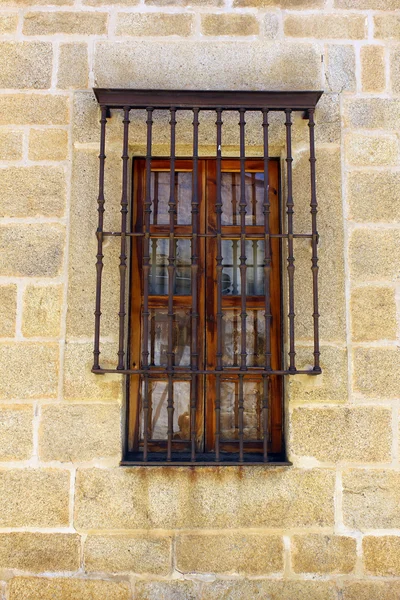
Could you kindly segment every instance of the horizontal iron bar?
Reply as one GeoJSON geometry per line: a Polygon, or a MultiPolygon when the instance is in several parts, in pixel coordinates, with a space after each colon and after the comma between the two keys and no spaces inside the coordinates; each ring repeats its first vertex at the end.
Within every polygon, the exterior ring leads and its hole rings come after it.
{"type": "MultiPolygon", "coordinates": [[[[264,233],[245,233],[246,239],[258,239],[262,240],[266,237],[264,233]]],[[[150,239],[159,239],[163,237],[169,238],[169,234],[166,232],[161,232],[159,233],[155,233],[147,234],[150,239]]],[[[221,233],[221,237],[229,239],[241,238],[241,233],[221,233]]],[[[299,238],[312,239],[314,234],[292,234],[292,238],[299,238]]],[[[128,237],[144,237],[147,235],[143,232],[133,232],[124,234],[128,237]]],[[[186,238],[193,239],[193,233],[176,233],[175,238],[186,238]]],[[[121,236],[121,232],[104,232],[101,234],[105,237],[110,237],[112,236],[117,237],[121,236]]],[[[270,238],[276,238],[287,239],[289,234],[268,234],[270,238]]],[[[217,233],[210,234],[197,234],[197,237],[202,238],[217,238],[217,233]]]]}
{"type": "Polygon", "coordinates": [[[315,107],[323,91],[296,91],[292,92],[284,91],[215,91],[140,89],[117,89],[95,88],[93,90],[100,105],[110,108],[122,108],[128,106],[132,108],[145,108],[149,107],[167,109],[173,106],[176,109],[187,109],[197,108],[205,110],[220,108],[224,110],[235,110],[242,108],[247,110],[267,108],[271,110],[281,110],[290,109],[294,111],[304,111],[315,107]]]}
{"type": "MultiPolygon", "coordinates": [[[[321,369],[299,370],[272,370],[268,371],[261,369],[256,369],[252,370],[248,368],[247,370],[234,369],[214,370],[201,370],[193,371],[189,369],[184,371],[172,371],[173,376],[178,377],[189,377],[193,374],[204,375],[220,375],[224,376],[233,375],[254,376],[255,375],[317,375],[321,373],[321,369]]],[[[152,376],[165,375],[172,372],[165,369],[159,371],[138,369],[126,369],[122,370],[114,369],[106,369],[101,368],[97,369],[92,369],[93,374],[105,374],[110,373],[133,375],[140,375],[147,374],[152,376]]]]}
{"type": "Polygon", "coordinates": [[[291,462],[284,459],[280,456],[268,455],[268,461],[264,462],[263,455],[245,452],[243,462],[239,462],[239,458],[237,453],[226,453],[221,452],[221,460],[215,461],[215,453],[196,453],[196,461],[192,461],[189,453],[175,452],[172,455],[172,460],[169,462],[163,460],[165,453],[149,453],[148,460],[144,461],[141,453],[128,454],[127,457],[120,462],[121,466],[181,466],[198,466],[202,467],[207,466],[249,466],[251,465],[258,466],[262,465],[270,467],[279,466],[292,466],[291,462]]]}

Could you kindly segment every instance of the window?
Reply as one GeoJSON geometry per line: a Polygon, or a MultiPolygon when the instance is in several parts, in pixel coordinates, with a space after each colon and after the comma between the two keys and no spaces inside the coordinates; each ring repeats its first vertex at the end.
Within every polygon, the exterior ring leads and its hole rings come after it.
{"type": "Polygon", "coordinates": [[[283,379],[286,374],[320,374],[318,328],[317,249],[314,130],[314,108],[320,94],[315,92],[285,93],[173,92],[122,90],[95,90],[102,108],[100,162],[95,345],[93,373],[119,372],[128,376],[127,419],[127,448],[124,464],[217,464],[276,462],[284,460],[283,433],[283,379]],[[120,237],[118,340],[116,368],[107,370],[100,365],[100,327],[104,240],[108,235],[120,237]],[[296,367],[295,334],[295,274],[294,239],[308,238],[311,249],[313,335],[313,367],[302,371],[296,367]],[[310,126],[311,232],[295,234],[293,224],[294,213],[291,139],[292,111],[305,110],[310,126]],[[104,185],[106,123],[112,109],[123,109],[121,231],[104,231],[105,192],[104,185]],[[286,120],[285,192],[281,195],[280,160],[269,156],[269,113],[274,110],[284,112],[286,120]],[[130,172],[129,129],[131,108],[139,108],[146,113],[146,157],[133,159],[130,172]],[[176,112],[190,108],[193,115],[193,149],[189,157],[176,156],[176,112]],[[246,158],[245,129],[246,111],[259,111],[264,151],[262,158],[246,158]],[[199,158],[199,116],[202,110],[215,110],[215,157],[199,158]],[[153,120],[156,109],[167,111],[169,118],[170,154],[162,158],[153,153],[153,120]],[[239,158],[229,158],[223,151],[223,113],[235,110],[239,117],[239,158]]]}

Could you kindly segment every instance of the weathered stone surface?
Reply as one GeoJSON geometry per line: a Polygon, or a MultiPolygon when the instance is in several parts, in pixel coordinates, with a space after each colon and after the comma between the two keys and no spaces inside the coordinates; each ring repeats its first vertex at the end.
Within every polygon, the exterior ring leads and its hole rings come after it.
{"type": "Polygon", "coordinates": [[[217,42],[188,41],[176,42],[141,41],[133,45],[129,43],[101,42],[96,43],[94,73],[98,86],[175,88],[232,89],[234,80],[236,89],[265,89],[265,82],[267,78],[269,89],[312,89],[321,85],[321,70],[320,53],[312,43],[291,44],[271,42],[243,42],[240,47],[240,53],[237,52],[237,43],[233,41],[217,42]],[[298,69],[299,63],[307,64],[307,69],[298,69]],[[202,64],[203,68],[197,69],[197,64],[202,64]]]}
{"type": "Polygon", "coordinates": [[[73,4],[73,0],[0,0],[0,6],[13,6],[20,7],[32,5],[52,6],[69,5],[73,4]]]}
{"type": "Polygon", "coordinates": [[[98,580],[77,579],[69,578],[47,578],[17,577],[12,579],[9,585],[9,600],[53,600],[56,598],[62,600],[130,600],[131,596],[131,592],[127,583],[123,582],[114,582],[98,580]]]}
{"type": "Polygon", "coordinates": [[[354,47],[349,45],[336,45],[332,44],[327,46],[326,59],[326,68],[325,75],[327,88],[332,92],[340,93],[346,91],[355,91],[356,87],[355,62],[355,56],[354,47]]]}
{"type": "MultiPolygon", "coordinates": [[[[57,217],[64,215],[66,196],[66,182],[63,168],[56,166],[31,166],[27,167],[10,167],[6,169],[0,169],[0,217],[34,217],[38,216],[57,217]]],[[[42,152],[47,150],[42,147],[42,152]]]]}
{"type": "Polygon", "coordinates": [[[32,406],[16,404],[14,405],[0,405],[0,461],[26,460],[30,458],[33,448],[33,411],[32,406]]]}
{"type": "Polygon", "coordinates": [[[396,222],[398,218],[398,199],[400,195],[400,174],[397,172],[393,172],[389,170],[374,172],[361,172],[353,171],[347,174],[347,197],[351,219],[360,222],[396,222]]]}
{"type": "Polygon", "coordinates": [[[257,35],[259,32],[259,25],[257,20],[254,15],[246,14],[206,14],[201,16],[201,29],[203,34],[213,36],[222,36],[226,35],[231,36],[238,36],[257,35]]]}
{"type": "Polygon", "coordinates": [[[362,47],[360,52],[361,58],[361,66],[362,90],[366,92],[376,92],[378,93],[384,91],[386,86],[385,75],[385,55],[383,46],[378,46],[371,45],[362,47]]]}
{"type": "Polygon", "coordinates": [[[0,285],[0,337],[15,337],[16,319],[16,302],[17,286],[12,284],[8,285],[0,285]]]}
{"type": "Polygon", "coordinates": [[[399,162],[399,143],[398,138],[394,135],[369,135],[352,133],[346,136],[345,141],[345,154],[348,165],[362,166],[395,165],[399,162]]]}
{"type": "Polygon", "coordinates": [[[392,347],[385,348],[355,348],[353,351],[353,382],[354,390],[359,392],[369,397],[384,398],[391,398],[400,396],[400,348],[392,347]]]}
{"type": "Polygon", "coordinates": [[[399,83],[400,75],[400,49],[397,47],[391,49],[390,68],[391,86],[393,93],[398,94],[400,93],[400,81],[399,83]]]}
{"type": "Polygon", "coordinates": [[[313,582],[315,581],[284,581],[266,580],[262,581],[252,580],[238,580],[234,581],[216,581],[212,583],[204,585],[203,591],[202,600],[240,600],[244,599],[293,600],[336,600],[337,596],[337,592],[333,582],[326,581],[313,582]]]}
{"type": "MultiPolygon", "coordinates": [[[[348,394],[347,387],[347,351],[343,348],[328,346],[321,346],[320,364],[322,369],[322,374],[315,376],[300,375],[288,377],[287,386],[289,400],[293,402],[346,402],[348,394]]],[[[312,347],[303,347],[296,344],[296,365],[298,369],[312,368],[313,362],[312,347]]]]}
{"type": "MultiPolygon", "coordinates": [[[[99,401],[116,400],[120,400],[122,396],[123,380],[120,375],[96,375],[91,373],[93,362],[93,343],[69,343],[66,345],[64,377],[64,397],[69,400],[95,400],[99,401]]],[[[101,348],[100,363],[103,368],[116,368],[117,362],[117,346],[113,344],[102,343],[101,348]]]]}
{"type": "Polygon", "coordinates": [[[289,15],[284,18],[284,34],[289,37],[335,39],[343,38],[348,39],[363,39],[366,34],[366,19],[363,15],[351,14],[353,15],[331,14],[289,15]]]}
{"type": "Polygon", "coordinates": [[[311,534],[305,535],[295,535],[292,539],[292,562],[293,570],[297,573],[340,574],[346,574],[350,573],[354,570],[357,558],[356,549],[356,539],[345,536],[311,534]]]}
{"type": "Polygon", "coordinates": [[[400,473],[388,470],[360,470],[354,469],[343,474],[343,503],[344,523],[349,527],[362,530],[366,528],[380,529],[391,528],[399,528],[400,524],[400,473]]]}
{"type": "Polygon", "coordinates": [[[7,13],[0,15],[0,34],[10,34],[15,33],[17,27],[18,19],[18,13],[7,13]]]}
{"type": "Polygon", "coordinates": [[[321,7],[325,4],[325,0],[234,0],[233,7],[255,7],[259,8],[272,7],[278,7],[284,9],[289,9],[316,8],[321,7]]]}
{"type": "Polygon", "coordinates": [[[60,333],[62,304],[63,300],[63,288],[60,284],[56,286],[27,286],[24,293],[23,304],[23,311],[22,332],[25,337],[33,337],[37,336],[46,337],[58,337],[60,333]]]}
{"type": "Polygon", "coordinates": [[[9,129],[0,130],[0,160],[20,160],[22,157],[22,143],[23,135],[21,131],[14,131],[9,129]]]}
{"type": "Polygon", "coordinates": [[[79,470],[77,476],[75,515],[75,524],[78,529],[171,528],[197,528],[278,527],[325,526],[333,524],[333,496],[334,474],[328,471],[275,468],[268,470],[256,467],[249,467],[245,469],[205,467],[191,472],[185,469],[140,468],[130,469],[95,469],[79,470]]]}
{"type": "Polygon", "coordinates": [[[380,14],[373,17],[374,25],[374,36],[375,38],[400,40],[400,16],[396,14],[380,14]]]}
{"type": "Polygon", "coordinates": [[[344,127],[374,129],[386,129],[389,131],[400,128],[400,100],[393,98],[343,98],[344,114],[344,127]]]}
{"type": "Polygon", "coordinates": [[[88,73],[89,69],[88,62],[88,51],[87,44],[83,43],[68,43],[60,45],[59,64],[57,82],[57,88],[86,88],[88,84],[88,73]],[[71,67],[73,65],[73,70],[71,67]]]}
{"type": "Polygon", "coordinates": [[[64,96],[48,95],[5,94],[0,95],[0,125],[7,125],[11,124],[20,125],[40,125],[44,124],[55,125],[67,124],[69,119],[68,99],[64,96]]]}
{"type": "Polygon", "coordinates": [[[264,15],[263,24],[263,28],[262,32],[265,37],[269,39],[275,39],[278,35],[280,26],[280,22],[279,15],[271,10],[264,15]]]}
{"type": "Polygon", "coordinates": [[[48,35],[63,34],[98,35],[105,34],[107,30],[107,23],[108,17],[107,13],[93,12],[32,12],[25,14],[24,18],[23,33],[26,35],[48,35]]]}
{"type": "Polygon", "coordinates": [[[119,572],[146,573],[162,576],[166,576],[170,573],[172,566],[171,562],[172,538],[165,536],[157,536],[149,534],[140,535],[90,536],[86,540],[84,549],[85,567],[86,571],[110,572],[115,573],[119,572]]]}
{"type": "Polygon", "coordinates": [[[350,581],[344,582],[343,595],[343,600],[393,600],[400,596],[400,582],[396,581],[387,582],[377,581],[367,581],[350,581]]]}
{"type": "MultiPolygon", "coordinates": [[[[161,6],[165,7],[170,6],[190,6],[208,7],[206,6],[219,7],[224,5],[223,0],[145,0],[145,5],[156,6],[161,6]]],[[[130,0],[123,0],[127,2],[130,0]]],[[[93,1],[95,0],[88,0],[93,1]]]]}
{"type": "Polygon", "coordinates": [[[78,535],[53,533],[49,534],[21,532],[0,533],[0,568],[7,569],[15,569],[37,573],[49,571],[74,571],[80,568],[80,539],[78,535]]]}
{"type": "Polygon", "coordinates": [[[178,571],[185,573],[195,572],[200,573],[243,573],[249,575],[261,575],[283,571],[283,537],[254,533],[233,534],[203,535],[181,535],[177,538],[176,547],[176,562],[178,571]]]}
{"type": "Polygon", "coordinates": [[[400,572],[400,537],[392,536],[368,536],[363,539],[363,556],[364,566],[367,573],[376,576],[399,576],[400,572]]]}
{"type": "Polygon", "coordinates": [[[67,159],[68,151],[68,135],[67,131],[60,129],[32,129],[30,133],[29,144],[29,159],[38,161],[47,160],[61,161],[67,159]]]}
{"type": "Polygon", "coordinates": [[[139,0],[83,0],[83,5],[94,6],[96,7],[100,5],[102,6],[105,5],[113,7],[114,6],[125,6],[130,7],[139,4],[139,0]]]}
{"type": "Polygon", "coordinates": [[[121,410],[119,404],[103,405],[89,405],[81,404],[73,405],[60,404],[43,406],[39,437],[39,453],[42,460],[47,461],[55,460],[76,462],[119,456],[121,450],[120,435],[120,414],[121,410]]]}
{"type": "Polygon", "coordinates": [[[378,407],[336,407],[334,408],[296,408],[291,415],[291,450],[295,455],[313,457],[320,461],[333,462],[339,461],[356,462],[391,462],[391,449],[392,427],[391,409],[378,407]]]}
{"type": "Polygon", "coordinates": [[[163,581],[155,582],[138,581],[135,586],[135,600],[159,600],[163,599],[167,600],[199,600],[200,596],[200,584],[195,582],[189,581],[175,580],[177,581],[163,581]]]}
{"type": "Polygon", "coordinates": [[[400,277],[400,269],[397,257],[397,253],[400,242],[400,230],[381,230],[355,229],[350,239],[350,250],[349,257],[351,272],[351,276],[356,282],[379,281],[391,281],[400,277]]]}
{"type": "Polygon", "coordinates": [[[191,35],[193,28],[193,15],[185,14],[155,13],[121,13],[117,16],[116,35],[149,36],[181,36],[185,37],[191,35]]]}
{"type": "Polygon", "coordinates": [[[19,399],[52,398],[56,397],[58,384],[59,350],[58,344],[42,343],[14,342],[0,345],[0,399],[19,399]],[[21,368],[23,368],[23,378],[21,374],[21,368]]]}
{"type": "Polygon", "coordinates": [[[69,513],[69,472],[57,469],[29,469],[0,470],[0,527],[60,527],[68,525],[69,513]]]}
{"type": "Polygon", "coordinates": [[[394,10],[398,9],[398,0],[335,0],[334,4],[335,8],[344,8],[366,10],[394,10]]]}
{"type": "Polygon", "coordinates": [[[353,289],[351,296],[351,310],[352,338],[356,341],[373,341],[387,339],[395,339],[397,331],[396,306],[394,288],[367,286],[353,289]]]}
{"type": "Polygon", "coordinates": [[[50,87],[51,81],[52,62],[53,54],[52,45],[48,43],[39,41],[25,42],[20,42],[9,41],[0,43],[0,86],[3,88],[34,88],[41,89],[50,87]]]}
{"type": "Polygon", "coordinates": [[[26,225],[16,224],[0,226],[0,249],[2,253],[2,262],[0,268],[0,275],[32,277],[54,277],[59,274],[62,267],[64,244],[64,227],[54,224],[32,224],[26,225]]]}

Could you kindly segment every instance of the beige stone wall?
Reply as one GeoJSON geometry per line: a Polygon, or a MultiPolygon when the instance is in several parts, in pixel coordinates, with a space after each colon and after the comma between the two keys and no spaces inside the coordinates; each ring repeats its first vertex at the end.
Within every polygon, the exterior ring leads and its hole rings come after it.
{"type": "MultiPolygon", "coordinates": [[[[269,598],[275,600],[392,600],[400,596],[399,332],[400,164],[400,0],[91,0],[0,0],[0,403],[0,600],[192,600],[269,598]],[[109,87],[324,90],[317,116],[317,139],[320,248],[322,377],[290,379],[287,391],[287,444],[293,468],[119,468],[123,403],[121,377],[91,375],[99,116],[91,86],[109,87]]],[[[110,122],[106,166],[108,225],[119,222],[121,117],[117,115],[110,122]]],[[[119,250],[108,243],[103,312],[103,362],[114,359],[117,272],[113,268],[119,250]]],[[[297,118],[294,129],[294,175],[297,216],[309,201],[306,124],[297,118]]],[[[296,279],[298,299],[296,330],[299,365],[310,363],[309,278],[296,279]]],[[[189,151],[190,117],[182,115],[179,127],[179,151],[189,151]]],[[[278,118],[270,125],[273,154],[282,156],[283,138],[278,118]]],[[[226,154],[237,154],[237,124],[227,118],[226,154]]],[[[131,154],[143,152],[144,120],[136,114],[137,135],[131,138],[131,154]]],[[[206,121],[201,129],[201,151],[209,154],[214,125],[206,121]]],[[[261,153],[255,121],[249,118],[249,154],[261,153]]],[[[299,247],[298,267],[309,269],[310,250],[299,247]]],[[[159,122],[160,154],[168,141],[165,123],[159,122]]],[[[299,215],[296,227],[309,227],[299,215]]]]}

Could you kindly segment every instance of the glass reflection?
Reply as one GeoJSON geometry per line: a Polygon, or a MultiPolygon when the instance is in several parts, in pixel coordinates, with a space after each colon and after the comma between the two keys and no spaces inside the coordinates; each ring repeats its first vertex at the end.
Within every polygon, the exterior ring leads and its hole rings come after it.
{"type": "MultiPolygon", "coordinates": [[[[260,295],[264,294],[264,276],[263,272],[264,264],[264,240],[246,240],[245,250],[246,256],[246,295],[260,295]]],[[[240,240],[225,240],[222,240],[223,271],[222,273],[223,289],[223,295],[241,295],[240,262],[240,240]]]]}
{"type": "MultiPolygon", "coordinates": [[[[223,172],[221,178],[222,206],[222,225],[240,225],[239,201],[240,202],[241,187],[240,183],[241,177],[240,173],[231,173],[223,172]]],[[[245,179],[246,215],[245,219],[246,225],[263,225],[264,174],[245,172],[245,179]]]]}
{"type": "MultiPolygon", "coordinates": [[[[243,386],[244,390],[244,410],[243,417],[244,427],[243,431],[245,440],[260,440],[263,436],[262,413],[262,382],[258,381],[245,381],[243,386]]],[[[222,438],[226,440],[231,440],[238,439],[239,431],[239,413],[238,409],[239,401],[239,381],[223,381],[221,384],[221,430],[222,438]]]]}
{"type": "MultiPolygon", "coordinates": [[[[263,366],[265,361],[265,310],[247,309],[246,330],[246,338],[247,366],[263,366]]],[[[223,366],[240,367],[240,348],[241,328],[240,309],[235,309],[231,310],[224,310],[224,315],[222,323],[223,353],[223,366]]]]}
{"type": "MultiPolygon", "coordinates": [[[[167,310],[159,309],[150,309],[149,322],[149,329],[148,348],[150,353],[149,360],[150,366],[167,366],[168,338],[169,324],[167,310]]],[[[174,309],[174,316],[172,334],[174,358],[174,365],[179,366],[188,366],[190,363],[191,324],[190,311],[186,311],[181,309],[174,309]]]]}
{"type": "MultiPolygon", "coordinates": [[[[170,218],[169,211],[170,189],[170,171],[152,171],[151,176],[151,197],[152,203],[150,219],[151,224],[169,224],[170,218]]],[[[176,205],[175,224],[191,224],[192,181],[192,172],[175,172],[175,194],[174,194],[176,205]]]]}
{"type": "MultiPolygon", "coordinates": [[[[149,420],[148,424],[150,440],[167,440],[168,434],[168,414],[167,410],[168,394],[168,382],[165,380],[159,381],[149,380],[149,387],[148,401],[149,411],[149,420]]],[[[190,392],[190,382],[181,381],[173,383],[174,404],[173,425],[173,439],[177,440],[181,439],[190,440],[190,410],[189,406],[190,392]]],[[[143,411],[141,402],[140,425],[140,438],[143,439],[143,411]]],[[[144,390],[142,385],[142,395],[144,390]]]]}
{"type": "MultiPolygon", "coordinates": [[[[151,240],[149,288],[149,295],[168,295],[168,270],[169,240],[165,238],[151,240]]],[[[174,295],[191,295],[191,241],[188,239],[177,239],[175,242],[175,250],[176,264],[174,290],[174,295]]]]}

